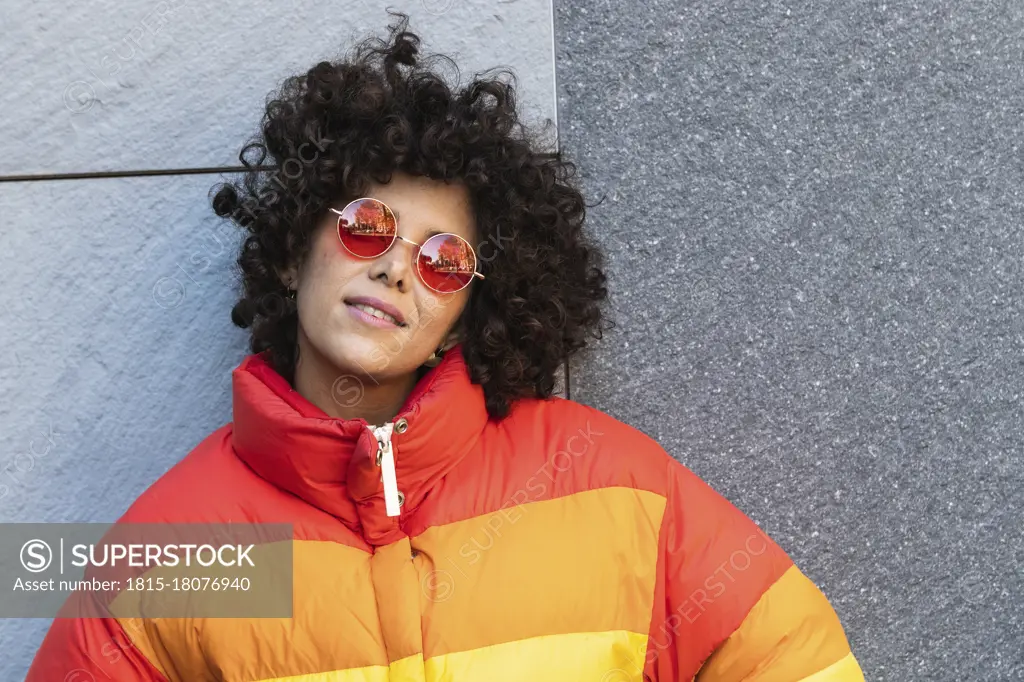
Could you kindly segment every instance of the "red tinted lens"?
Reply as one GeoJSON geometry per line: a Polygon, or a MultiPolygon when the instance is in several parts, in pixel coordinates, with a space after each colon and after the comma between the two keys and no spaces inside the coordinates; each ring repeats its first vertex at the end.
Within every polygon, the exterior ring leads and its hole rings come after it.
{"type": "Polygon", "coordinates": [[[338,220],[338,234],[343,245],[356,256],[367,258],[379,256],[385,252],[395,240],[397,233],[397,222],[393,213],[386,205],[375,199],[365,198],[353,201],[346,206],[338,220]]]}
{"type": "Polygon", "coordinates": [[[434,235],[425,242],[420,250],[417,265],[422,281],[430,288],[441,293],[452,293],[460,290],[469,284],[474,275],[476,266],[475,254],[469,243],[463,238],[450,233],[434,235]]]}

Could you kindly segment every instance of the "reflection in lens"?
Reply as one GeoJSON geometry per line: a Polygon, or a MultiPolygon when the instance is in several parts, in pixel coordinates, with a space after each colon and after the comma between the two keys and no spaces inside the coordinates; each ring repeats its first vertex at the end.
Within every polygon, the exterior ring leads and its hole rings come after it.
{"type": "Polygon", "coordinates": [[[451,293],[464,288],[471,280],[474,274],[476,265],[474,252],[468,242],[457,235],[451,233],[436,235],[427,240],[420,251],[417,265],[421,278],[428,287],[442,293],[451,293]]]}
{"type": "Polygon", "coordinates": [[[342,212],[338,222],[338,232],[343,245],[356,256],[367,258],[382,255],[393,242],[397,233],[397,223],[392,211],[380,201],[368,198],[364,198],[349,203],[342,212]]]}

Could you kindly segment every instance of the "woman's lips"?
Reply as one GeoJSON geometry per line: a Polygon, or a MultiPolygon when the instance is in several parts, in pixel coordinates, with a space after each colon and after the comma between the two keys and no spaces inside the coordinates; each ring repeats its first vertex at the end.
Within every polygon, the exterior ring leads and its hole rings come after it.
{"type": "Polygon", "coordinates": [[[351,303],[345,303],[346,307],[351,315],[361,322],[377,328],[392,329],[398,329],[400,326],[389,320],[374,316],[351,303]]]}
{"type": "Polygon", "coordinates": [[[343,302],[350,305],[363,305],[372,310],[364,311],[370,314],[381,313],[390,318],[392,322],[398,326],[406,326],[404,317],[401,311],[394,305],[380,299],[370,296],[351,296],[345,298],[343,302]]]}

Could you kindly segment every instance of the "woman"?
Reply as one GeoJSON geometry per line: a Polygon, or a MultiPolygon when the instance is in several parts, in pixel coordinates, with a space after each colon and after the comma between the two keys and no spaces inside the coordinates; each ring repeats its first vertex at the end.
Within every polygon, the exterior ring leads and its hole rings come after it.
{"type": "Polygon", "coordinates": [[[584,201],[570,181],[574,165],[546,154],[521,129],[512,86],[482,78],[454,93],[418,59],[418,41],[401,13],[388,41],[363,42],[348,62],[319,64],[303,76],[292,78],[268,105],[260,140],[248,146],[280,168],[270,177],[251,167],[242,185],[221,185],[213,201],[215,210],[247,230],[239,259],[244,291],[232,318],[251,333],[251,353],[233,373],[233,420],[209,436],[135,502],[120,521],[293,523],[293,618],[136,620],[114,618],[56,619],[31,668],[29,681],[63,680],[72,673],[95,680],[418,680],[463,682],[491,680],[828,681],[864,680],[836,614],[822,594],[754,523],[641,432],[595,409],[552,395],[559,365],[601,331],[600,305],[606,294],[599,253],[583,238],[584,201]]]}

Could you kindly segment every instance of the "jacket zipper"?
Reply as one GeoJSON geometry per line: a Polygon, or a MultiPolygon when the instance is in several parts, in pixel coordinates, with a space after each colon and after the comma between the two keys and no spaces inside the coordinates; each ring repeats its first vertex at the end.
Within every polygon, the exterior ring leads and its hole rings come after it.
{"type": "Polygon", "coordinates": [[[372,431],[378,443],[376,462],[382,469],[382,479],[384,490],[386,513],[389,517],[399,516],[400,512],[400,506],[394,455],[391,436],[394,425],[393,422],[387,422],[381,426],[371,426],[372,431]]]}

